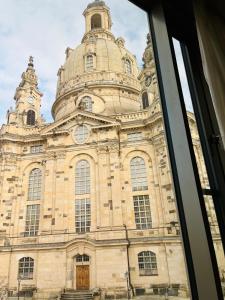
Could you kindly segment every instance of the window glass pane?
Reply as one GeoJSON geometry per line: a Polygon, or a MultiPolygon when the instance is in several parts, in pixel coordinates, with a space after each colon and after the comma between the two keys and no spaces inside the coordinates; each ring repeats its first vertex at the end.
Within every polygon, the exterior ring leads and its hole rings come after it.
{"type": "Polygon", "coordinates": [[[88,130],[87,126],[83,125],[79,126],[78,126],[75,131],[75,136],[77,143],[82,144],[85,142],[89,134],[89,130],[88,130]]]}
{"type": "Polygon", "coordinates": [[[38,153],[43,152],[43,145],[34,145],[36,146],[31,146],[31,151],[29,152],[34,153],[38,153]]]}
{"type": "Polygon", "coordinates": [[[127,74],[131,74],[132,72],[131,63],[129,59],[125,59],[124,61],[125,71],[127,74]]]}
{"type": "Polygon", "coordinates": [[[41,200],[41,191],[42,177],[42,173],[40,169],[33,169],[30,174],[29,177],[28,194],[28,200],[41,200]]]}
{"type": "Polygon", "coordinates": [[[27,206],[26,221],[25,232],[25,236],[35,236],[38,234],[40,215],[40,205],[29,205],[27,206]]]}
{"type": "Polygon", "coordinates": [[[85,96],[87,97],[82,98],[81,103],[82,108],[86,111],[92,112],[92,101],[91,97],[85,96]]]}
{"type": "Polygon", "coordinates": [[[202,193],[205,201],[205,207],[207,214],[214,247],[219,272],[222,286],[223,287],[225,279],[225,258],[221,238],[220,232],[219,228],[215,209],[212,196],[209,194],[213,192],[210,185],[206,168],[206,165],[202,150],[202,146],[200,140],[198,127],[197,126],[195,113],[191,96],[186,72],[183,57],[180,46],[179,42],[175,39],[173,39],[173,42],[180,80],[181,84],[188,121],[189,129],[191,136],[192,140],[192,144],[194,152],[200,180],[202,189],[202,193]]]}
{"type": "Polygon", "coordinates": [[[145,162],[141,157],[136,157],[132,159],[130,165],[131,170],[131,174],[132,190],[135,191],[147,190],[148,188],[147,178],[145,162]]]}
{"type": "Polygon", "coordinates": [[[34,260],[30,257],[24,257],[19,260],[18,277],[18,278],[23,279],[32,279],[33,277],[33,272],[34,260]]]}
{"type": "Polygon", "coordinates": [[[142,197],[146,200],[147,205],[143,204],[141,207],[142,200],[141,202],[140,200],[140,196],[134,196],[133,195],[134,205],[135,219],[136,225],[138,229],[146,228],[150,228],[152,227],[151,214],[149,202],[149,197],[148,195],[144,195],[144,196],[141,196],[142,197]],[[148,215],[148,219],[147,217],[148,215]]]}
{"type": "MultiPolygon", "coordinates": [[[[77,195],[82,194],[89,194],[90,192],[90,166],[87,160],[81,160],[76,164],[75,179],[75,192],[77,195]]],[[[81,203],[81,208],[85,209],[84,204],[81,203]]],[[[75,204],[78,205],[80,205],[80,201],[79,204],[75,204]]],[[[78,199],[77,201],[79,201],[78,199]]]]}
{"type": "Polygon", "coordinates": [[[88,55],[86,58],[86,70],[90,71],[91,70],[93,69],[93,55],[88,55]]]}
{"type": "Polygon", "coordinates": [[[75,224],[76,232],[79,233],[89,232],[90,230],[90,221],[89,221],[91,218],[90,203],[90,199],[84,198],[86,199],[80,199],[75,201],[75,224]],[[82,205],[83,207],[85,209],[82,209],[82,205]]]}

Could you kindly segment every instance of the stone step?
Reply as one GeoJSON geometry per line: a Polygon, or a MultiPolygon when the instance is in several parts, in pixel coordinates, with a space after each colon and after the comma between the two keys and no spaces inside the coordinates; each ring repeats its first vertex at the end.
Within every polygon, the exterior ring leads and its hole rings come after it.
{"type": "Polygon", "coordinates": [[[93,299],[92,293],[88,291],[64,291],[66,292],[61,295],[61,300],[89,300],[93,299]]]}

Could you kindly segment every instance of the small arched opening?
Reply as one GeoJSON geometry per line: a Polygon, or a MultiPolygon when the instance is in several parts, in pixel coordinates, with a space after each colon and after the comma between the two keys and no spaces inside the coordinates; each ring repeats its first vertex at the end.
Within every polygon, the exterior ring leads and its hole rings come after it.
{"type": "Polygon", "coordinates": [[[102,23],[101,16],[100,14],[94,14],[91,19],[91,29],[95,29],[100,28],[102,27],[102,23]]]}
{"type": "Polygon", "coordinates": [[[142,104],[144,110],[146,108],[149,107],[149,101],[147,92],[144,92],[142,95],[142,104]]]}
{"type": "Polygon", "coordinates": [[[29,110],[27,113],[27,125],[35,125],[35,112],[33,110],[29,110]]]}

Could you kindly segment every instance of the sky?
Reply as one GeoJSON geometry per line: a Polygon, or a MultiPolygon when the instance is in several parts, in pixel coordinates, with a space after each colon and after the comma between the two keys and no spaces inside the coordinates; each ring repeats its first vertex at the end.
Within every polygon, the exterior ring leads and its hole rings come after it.
{"type": "MultiPolygon", "coordinates": [[[[21,80],[21,75],[26,69],[30,54],[34,57],[34,64],[39,80],[39,89],[43,93],[42,102],[42,113],[47,122],[52,122],[51,111],[51,107],[55,99],[57,79],[57,72],[59,68],[65,61],[65,49],[68,47],[74,48],[79,45],[83,36],[85,28],[84,18],[82,14],[84,10],[92,0],[0,0],[0,110],[0,124],[5,123],[7,110],[11,107],[15,108],[14,93],[21,80]]],[[[110,7],[113,24],[112,31],[115,37],[124,37],[126,41],[126,48],[136,55],[139,65],[142,66],[142,57],[146,44],[146,36],[148,32],[148,23],[146,14],[141,10],[126,0],[105,0],[106,4],[110,7]]],[[[181,77],[185,75],[181,67],[181,77]]],[[[184,85],[184,90],[188,89],[184,85]]]]}

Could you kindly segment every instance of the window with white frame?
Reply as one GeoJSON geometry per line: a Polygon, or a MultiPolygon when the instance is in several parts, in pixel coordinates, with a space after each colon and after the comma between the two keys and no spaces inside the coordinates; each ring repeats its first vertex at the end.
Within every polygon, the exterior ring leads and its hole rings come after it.
{"type": "Polygon", "coordinates": [[[76,232],[79,233],[83,233],[88,232],[90,231],[91,221],[91,208],[90,199],[86,198],[82,199],[76,199],[75,202],[75,224],[76,232]]]}
{"type": "Polygon", "coordinates": [[[42,176],[42,172],[40,169],[36,168],[31,171],[29,176],[28,191],[28,200],[41,200],[41,194],[42,176]]]}
{"type": "Polygon", "coordinates": [[[132,73],[131,61],[130,60],[126,58],[125,60],[124,58],[124,63],[125,73],[130,74],[132,73]]]}
{"type": "Polygon", "coordinates": [[[86,56],[86,70],[89,71],[93,70],[94,66],[94,58],[92,54],[90,54],[86,56]]]}
{"type": "Polygon", "coordinates": [[[89,256],[85,254],[81,255],[78,254],[76,257],[76,262],[79,263],[85,262],[89,262],[89,256]]]}
{"type": "Polygon", "coordinates": [[[84,160],[81,160],[77,162],[75,170],[75,194],[78,195],[86,194],[90,194],[90,166],[88,161],[84,160]]]}
{"type": "Polygon", "coordinates": [[[92,112],[92,101],[91,97],[87,96],[83,97],[81,101],[81,105],[84,109],[86,111],[92,112]]]}
{"type": "Polygon", "coordinates": [[[127,134],[128,140],[129,142],[138,141],[142,140],[142,133],[140,132],[135,132],[127,134]]]}
{"type": "Polygon", "coordinates": [[[30,257],[24,257],[19,260],[18,271],[18,278],[21,279],[33,279],[34,261],[35,260],[30,257]]]}
{"type": "Polygon", "coordinates": [[[135,157],[131,160],[130,164],[131,176],[132,190],[135,191],[141,191],[146,190],[148,189],[148,185],[146,169],[145,162],[143,158],[139,157],[135,157]]]}
{"type": "Polygon", "coordinates": [[[43,145],[33,145],[35,146],[31,146],[30,151],[32,153],[38,153],[43,152],[43,145]]]}
{"type": "Polygon", "coordinates": [[[82,144],[87,140],[89,134],[89,130],[88,130],[87,126],[83,125],[81,125],[77,127],[75,131],[75,138],[77,143],[82,144]]]}
{"type": "Polygon", "coordinates": [[[38,233],[39,228],[40,212],[40,205],[28,205],[27,208],[25,224],[25,236],[36,236],[38,233]]]}
{"type": "Polygon", "coordinates": [[[157,264],[156,255],[154,252],[150,251],[143,251],[138,254],[139,273],[140,276],[145,276],[158,275],[157,264]]]}
{"type": "Polygon", "coordinates": [[[152,227],[151,211],[150,207],[150,203],[149,196],[147,195],[139,195],[137,196],[133,196],[134,211],[135,217],[136,228],[139,229],[148,229],[152,227]]]}

